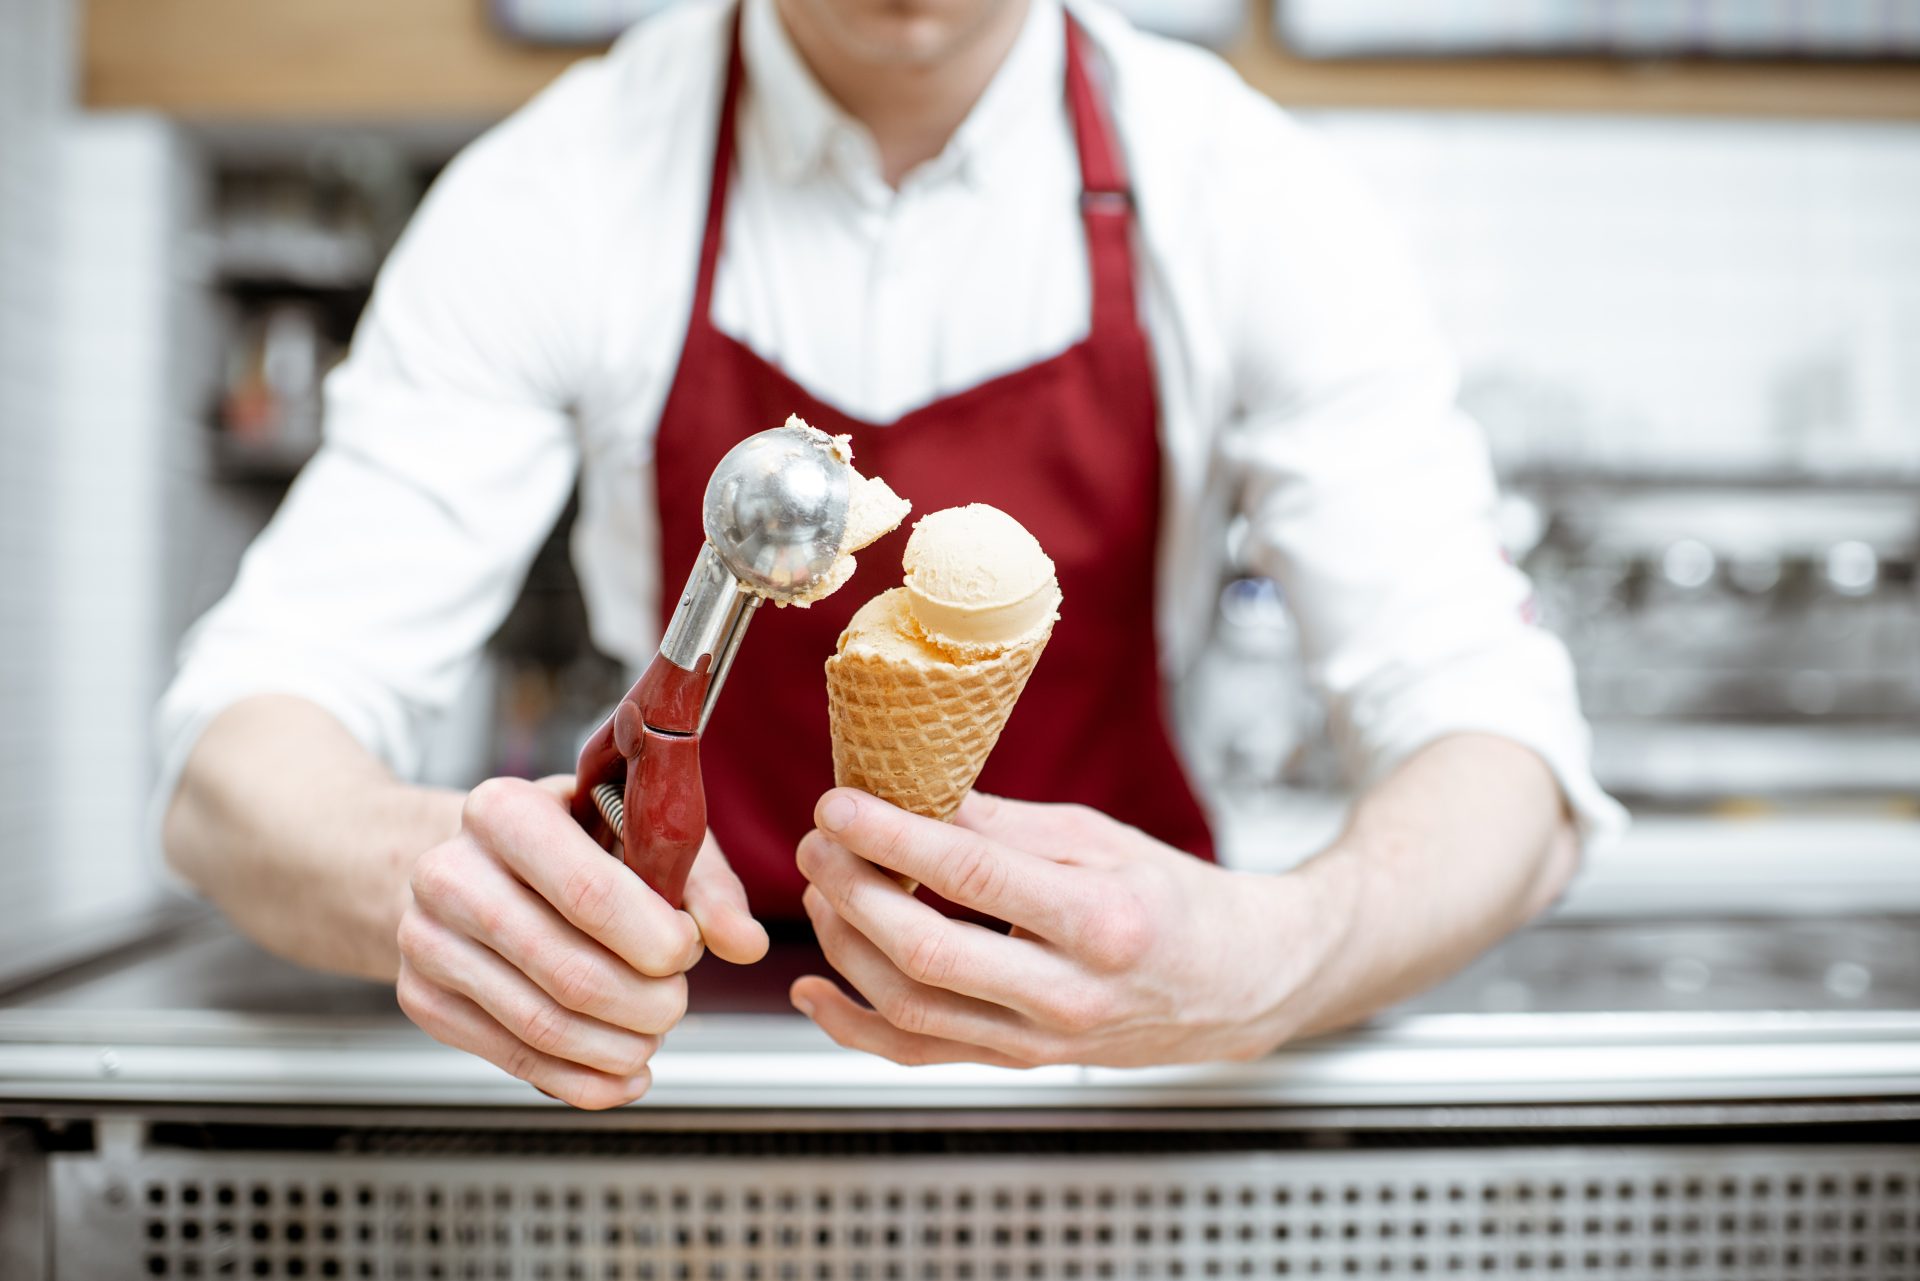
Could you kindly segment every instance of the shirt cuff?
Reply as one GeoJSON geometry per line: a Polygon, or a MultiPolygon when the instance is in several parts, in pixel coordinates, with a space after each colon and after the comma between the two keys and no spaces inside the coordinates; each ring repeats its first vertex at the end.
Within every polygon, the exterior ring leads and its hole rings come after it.
{"type": "Polygon", "coordinates": [[[403,706],[363,688],[364,684],[308,667],[259,662],[260,648],[249,646],[243,649],[194,652],[161,699],[155,721],[157,771],[147,816],[148,848],[156,852],[160,873],[170,886],[189,893],[196,892],[166,862],[162,840],[164,821],[189,758],[208,726],[225,710],[250,697],[275,693],[309,700],[339,721],[356,740],[401,777],[409,777],[419,767],[419,739],[403,706]]]}
{"type": "Polygon", "coordinates": [[[1350,727],[1353,772],[1366,786],[1379,780],[1409,756],[1442,737],[1466,732],[1499,736],[1534,751],[1554,776],[1574,821],[1583,853],[1604,849],[1619,840],[1631,823],[1628,811],[1601,789],[1591,770],[1591,730],[1577,709],[1570,665],[1555,640],[1544,633],[1535,638],[1543,643],[1534,653],[1490,655],[1428,674],[1416,685],[1401,692],[1373,722],[1350,727]]]}

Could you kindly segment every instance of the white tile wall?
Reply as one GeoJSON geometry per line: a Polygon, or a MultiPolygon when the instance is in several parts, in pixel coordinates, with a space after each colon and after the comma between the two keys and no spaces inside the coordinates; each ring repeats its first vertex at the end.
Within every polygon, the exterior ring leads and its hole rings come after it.
{"type": "Polygon", "coordinates": [[[1900,469],[1920,473],[1920,126],[1864,123],[1784,123],[1329,112],[1314,118],[1387,202],[1410,237],[1436,304],[1465,364],[1467,402],[1485,423],[1504,463],[1900,469]]]}
{"type": "Polygon", "coordinates": [[[149,902],[157,882],[146,856],[142,814],[148,781],[146,721],[161,657],[156,623],[161,539],[156,504],[162,478],[154,462],[166,396],[167,319],[156,303],[166,293],[167,261],[161,240],[165,129],[152,122],[82,120],[72,112],[72,6],[64,0],[5,0],[0,5],[0,539],[0,949],[149,902]]]}
{"type": "Polygon", "coordinates": [[[45,550],[54,442],[45,428],[54,400],[50,319],[56,294],[55,254],[59,207],[56,135],[66,87],[59,70],[66,38],[60,6],[50,0],[9,0],[0,6],[0,937],[46,897],[53,812],[47,802],[51,771],[46,742],[53,709],[44,681],[54,642],[45,615],[52,573],[45,550]]]}
{"type": "Polygon", "coordinates": [[[174,268],[180,164],[175,130],[155,118],[91,115],[71,121],[63,135],[65,197],[55,413],[57,510],[53,515],[55,654],[48,690],[60,715],[53,756],[61,892],[71,901],[100,902],[111,885],[139,897],[155,884],[146,813],[150,785],[150,713],[166,671],[164,494],[169,481],[168,441],[179,432],[175,364],[182,354],[175,314],[180,283],[174,268]]]}

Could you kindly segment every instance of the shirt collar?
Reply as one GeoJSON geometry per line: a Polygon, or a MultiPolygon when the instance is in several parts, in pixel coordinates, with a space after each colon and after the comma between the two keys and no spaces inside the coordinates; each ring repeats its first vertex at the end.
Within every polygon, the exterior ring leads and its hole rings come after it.
{"type": "MultiPolygon", "coordinates": [[[[792,42],[771,0],[742,0],[742,55],[752,92],[749,99],[758,126],[769,141],[774,174],[784,182],[796,180],[832,162],[836,150],[851,147],[871,160],[874,151],[870,134],[827,95],[792,42]]],[[[1062,111],[1065,47],[1061,0],[1030,0],[1027,18],[1007,57],[940,156],[921,168],[929,176],[950,172],[973,182],[998,166],[1045,110],[1062,111]]]]}

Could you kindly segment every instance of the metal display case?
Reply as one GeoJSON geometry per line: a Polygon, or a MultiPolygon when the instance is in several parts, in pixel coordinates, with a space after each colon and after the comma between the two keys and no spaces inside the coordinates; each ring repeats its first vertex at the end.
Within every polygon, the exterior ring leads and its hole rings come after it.
{"type": "Polygon", "coordinates": [[[819,958],[795,939],[758,967],[697,969],[692,1014],[659,1057],[650,1098],[609,1114],[577,1113],[413,1030],[382,987],[313,975],[280,963],[208,920],[14,991],[0,1017],[0,1109],[14,1117],[0,1225],[36,1214],[44,1227],[0,1238],[45,1241],[48,1256],[7,1270],[17,1277],[766,1278],[1162,1277],[1413,1274],[1894,1278],[1920,1276],[1920,964],[1912,916],[1805,921],[1558,922],[1519,934],[1446,985],[1356,1031],[1290,1046],[1258,1062],[1160,1069],[903,1067],[840,1050],[784,1006],[787,981],[819,958]],[[1835,983],[1831,957],[1844,952],[1866,977],[1835,983]]]}

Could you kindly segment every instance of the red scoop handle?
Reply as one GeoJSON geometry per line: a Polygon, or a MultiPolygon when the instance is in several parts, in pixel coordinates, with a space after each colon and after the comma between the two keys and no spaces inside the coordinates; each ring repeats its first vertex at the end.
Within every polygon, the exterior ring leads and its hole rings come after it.
{"type": "Polygon", "coordinates": [[[699,715],[709,681],[708,659],[691,672],[658,656],[582,750],[571,808],[574,818],[605,850],[618,851],[627,867],[676,908],[681,906],[686,880],[706,834],[706,809],[699,760],[699,715]],[[620,787],[619,832],[593,793],[608,783],[620,787]]]}
{"type": "Polygon", "coordinates": [[[707,828],[704,792],[700,769],[698,737],[662,734],[647,728],[639,758],[629,766],[621,853],[624,863],[673,907],[680,908],[691,867],[703,844],[707,828]]]}

